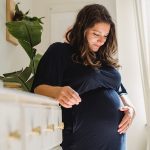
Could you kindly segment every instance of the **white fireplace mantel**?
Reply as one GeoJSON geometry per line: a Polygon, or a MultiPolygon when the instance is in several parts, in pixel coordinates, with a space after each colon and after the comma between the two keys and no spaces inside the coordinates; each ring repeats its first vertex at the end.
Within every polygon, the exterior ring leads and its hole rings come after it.
{"type": "Polygon", "coordinates": [[[62,148],[59,146],[62,141],[62,130],[64,126],[62,122],[62,118],[61,109],[59,105],[56,101],[52,99],[47,97],[21,91],[17,90],[12,90],[4,88],[0,88],[0,150],[34,150],[32,149],[41,150],[59,150],[62,148]]]}

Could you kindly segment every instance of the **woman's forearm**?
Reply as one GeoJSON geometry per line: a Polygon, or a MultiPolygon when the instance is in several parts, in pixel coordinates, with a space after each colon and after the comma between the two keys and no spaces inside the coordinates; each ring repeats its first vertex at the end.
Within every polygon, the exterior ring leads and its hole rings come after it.
{"type": "Polygon", "coordinates": [[[124,95],[126,94],[120,96],[120,97],[122,101],[125,106],[129,106],[134,108],[134,106],[130,100],[128,96],[129,95],[124,95]]]}
{"type": "Polygon", "coordinates": [[[71,88],[72,87],[66,86],[62,87],[58,86],[42,85],[37,86],[34,90],[34,91],[37,95],[38,94],[46,96],[53,98],[59,102],[62,106],[66,108],[70,108],[74,105],[78,105],[81,101],[81,99],[78,93],[71,88]]]}
{"type": "Polygon", "coordinates": [[[51,97],[55,99],[57,97],[57,93],[58,91],[61,87],[56,86],[44,85],[45,84],[37,86],[34,90],[34,93],[46,96],[51,97]]]}
{"type": "Polygon", "coordinates": [[[128,106],[132,108],[134,112],[134,116],[136,111],[135,110],[135,109],[134,105],[133,105],[128,96],[129,95],[121,95],[120,97],[122,101],[122,104],[123,102],[124,106],[128,106]]]}

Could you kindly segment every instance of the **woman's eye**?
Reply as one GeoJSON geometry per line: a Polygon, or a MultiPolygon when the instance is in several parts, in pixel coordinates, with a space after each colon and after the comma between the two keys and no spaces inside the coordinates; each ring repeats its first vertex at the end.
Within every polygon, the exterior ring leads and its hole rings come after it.
{"type": "Polygon", "coordinates": [[[99,34],[93,33],[95,36],[99,36],[99,34]]]}
{"type": "Polygon", "coordinates": [[[108,36],[104,36],[104,37],[106,40],[108,36]]]}

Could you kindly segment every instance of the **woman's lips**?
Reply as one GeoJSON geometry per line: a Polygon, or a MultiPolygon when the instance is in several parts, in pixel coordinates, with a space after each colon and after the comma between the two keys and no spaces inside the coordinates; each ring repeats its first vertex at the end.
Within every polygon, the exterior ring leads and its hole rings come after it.
{"type": "Polygon", "coordinates": [[[98,48],[101,46],[97,45],[93,45],[98,48]]]}

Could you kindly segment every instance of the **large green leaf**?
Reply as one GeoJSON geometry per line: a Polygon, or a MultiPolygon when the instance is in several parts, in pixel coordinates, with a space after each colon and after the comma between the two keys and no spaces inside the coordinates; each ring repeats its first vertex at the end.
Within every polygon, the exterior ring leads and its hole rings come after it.
{"type": "Polygon", "coordinates": [[[4,82],[18,82],[16,79],[11,77],[11,78],[0,76],[0,80],[2,80],[4,82]]]}
{"type": "Polygon", "coordinates": [[[23,40],[19,39],[21,40],[18,40],[20,44],[25,50],[30,59],[34,59],[33,58],[35,54],[35,53],[30,44],[31,43],[26,42],[28,41],[23,40]]]}
{"type": "Polygon", "coordinates": [[[39,62],[42,57],[42,55],[40,54],[36,54],[36,55],[33,60],[34,60],[34,63],[35,73],[39,62]]]}
{"type": "Polygon", "coordinates": [[[42,27],[39,22],[40,21],[31,21],[27,20],[23,20],[21,21],[15,21],[7,22],[6,25],[8,28],[8,30],[15,38],[27,41],[29,43],[31,43],[32,47],[33,47],[41,42],[41,39],[42,27]]]}
{"type": "Polygon", "coordinates": [[[2,82],[15,82],[19,83],[18,77],[17,76],[9,77],[2,77],[1,75],[0,79],[4,81],[2,82]]]}
{"type": "Polygon", "coordinates": [[[30,75],[31,77],[32,69],[29,67],[27,67],[23,70],[10,73],[4,74],[4,77],[0,76],[0,79],[4,81],[2,82],[13,82],[20,83],[22,87],[25,91],[29,91],[30,89],[30,88],[27,83],[27,80],[28,82],[30,75]]]}
{"type": "Polygon", "coordinates": [[[5,82],[15,82],[20,83],[23,89],[27,91],[29,91],[31,87],[34,77],[38,63],[41,57],[40,53],[36,55],[36,49],[33,47],[37,45],[41,42],[42,27],[41,24],[43,24],[41,20],[43,18],[33,17],[27,16],[28,12],[24,13],[19,9],[18,4],[20,3],[17,3],[15,7],[15,14],[13,18],[13,21],[5,23],[10,34],[16,38],[20,44],[22,46],[29,57],[30,59],[30,66],[25,68],[23,71],[23,69],[19,71],[3,74],[3,78],[2,76],[0,76],[0,80],[2,80],[5,82]]]}
{"type": "Polygon", "coordinates": [[[3,78],[1,75],[0,78],[0,79],[4,81],[5,82],[15,82],[19,83],[19,81],[17,77],[17,76],[21,75],[20,74],[23,70],[22,68],[22,70],[8,73],[3,74],[3,78]]]}
{"type": "Polygon", "coordinates": [[[29,87],[27,86],[26,82],[21,79],[19,75],[18,78],[20,85],[21,83],[22,88],[26,91],[30,91],[29,87]]]}
{"type": "Polygon", "coordinates": [[[28,80],[32,72],[32,68],[31,67],[27,67],[20,73],[19,77],[25,82],[28,80]]]}
{"type": "Polygon", "coordinates": [[[34,76],[32,76],[26,83],[27,87],[31,90],[32,85],[34,78],[34,76]]]}
{"type": "Polygon", "coordinates": [[[19,75],[23,70],[22,68],[21,70],[8,73],[3,74],[4,77],[13,77],[15,75],[19,75]]]}
{"type": "Polygon", "coordinates": [[[42,27],[39,21],[37,20],[26,20],[24,19],[20,21],[15,21],[7,22],[6,25],[7,27],[9,32],[17,39],[18,39],[19,42],[26,51],[29,57],[32,58],[35,53],[33,47],[40,43],[41,41],[42,27]]]}
{"type": "Polygon", "coordinates": [[[41,54],[36,54],[34,58],[30,61],[30,66],[32,69],[32,73],[35,74],[36,72],[37,67],[40,60],[42,56],[41,54]]]}

